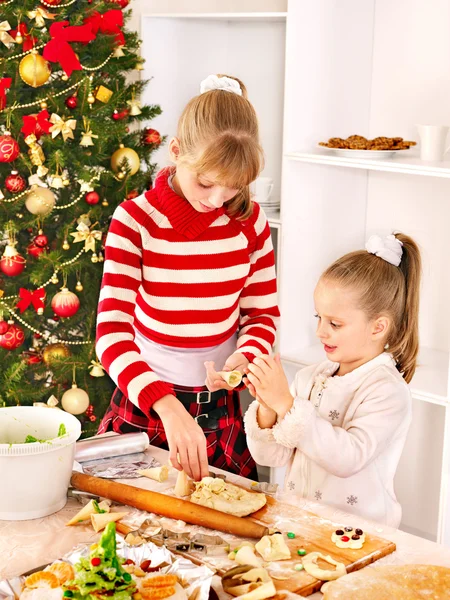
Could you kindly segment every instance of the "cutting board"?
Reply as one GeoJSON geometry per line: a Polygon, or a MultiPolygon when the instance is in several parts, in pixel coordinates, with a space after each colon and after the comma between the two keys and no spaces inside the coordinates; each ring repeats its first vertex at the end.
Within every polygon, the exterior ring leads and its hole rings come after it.
{"type": "MultiPolygon", "coordinates": [[[[261,510],[246,518],[265,524],[269,527],[277,528],[284,533],[291,532],[296,534],[295,539],[284,538],[291,551],[292,561],[279,561],[280,568],[286,564],[286,572],[292,571],[290,578],[282,581],[274,580],[275,587],[280,590],[287,590],[302,596],[307,596],[319,590],[324,582],[316,579],[304,571],[295,571],[292,564],[301,563],[301,558],[297,553],[298,548],[304,548],[307,553],[316,552],[331,556],[334,560],[344,563],[348,573],[358,570],[395,551],[396,547],[393,542],[366,533],[365,543],[361,549],[357,550],[337,548],[331,540],[332,533],[338,528],[348,526],[356,529],[360,527],[357,516],[349,517],[349,522],[333,524],[319,516],[294,506],[279,502],[267,495],[267,504],[261,510]]],[[[319,567],[330,568],[327,563],[321,564],[319,560],[319,567]]]]}

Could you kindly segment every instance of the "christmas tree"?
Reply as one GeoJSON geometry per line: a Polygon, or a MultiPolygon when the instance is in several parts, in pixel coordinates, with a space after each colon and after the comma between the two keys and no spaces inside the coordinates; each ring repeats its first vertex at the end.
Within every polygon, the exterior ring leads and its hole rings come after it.
{"type": "Polygon", "coordinates": [[[84,435],[93,434],[109,402],[114,386],[95,356],[95,327],[103,258],[102,250],[111,216],[118,204],[140,194],[151,186],[156,167],[151,161],[151,154],[163,140],[156,130],[140,126],[162,112],[158,106],[140,106],[139,97],[146,82],[139,79],[142,62],[138,35],[124,26],[131,13],[124,10],[130,0],[0,0],[0,244],[0,406],[45,402],[53,396],[60,401],[60,406],[78,416],[82,422],[84,435]]]}

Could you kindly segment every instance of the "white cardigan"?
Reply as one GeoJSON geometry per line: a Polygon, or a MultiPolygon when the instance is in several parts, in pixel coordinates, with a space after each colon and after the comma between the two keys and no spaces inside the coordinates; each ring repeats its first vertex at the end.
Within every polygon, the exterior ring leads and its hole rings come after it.
{"type": "Polygon", "coordinates": [[[408,386],[397,370],[390,354],[383,353],[350,373],[333,377],[339,364],[328,361],[302,369],[297,372],[290,392],[295,399],[292,409],[272,429],[261,429],[256,420],[258,401],[253,402],[245,415],[245,426],[250,453],[258,464],[274,467],[288,466],[284,489],[338,508],[397,528],[401,519],[401,507],[395,496],[393,481],[411,421],[411,397],[408,386]]]}

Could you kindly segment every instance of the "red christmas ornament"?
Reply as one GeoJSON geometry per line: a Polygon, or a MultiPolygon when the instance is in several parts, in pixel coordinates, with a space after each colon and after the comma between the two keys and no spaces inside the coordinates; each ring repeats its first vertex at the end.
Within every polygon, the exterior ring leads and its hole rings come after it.
{"type": "Polygon", "coordinates": [[[142,137],[142,143],[146,145],[150,145],[152,144],[157,146],[161,144],[162,140],[160,133],[157,130],[149,128],[145,128],[143,132],[142,137]]]}
{"type": "Polygon", "coordinates": [[[139,196],[139,194],[138,190],[133,190],[129,192],[126,197],[128,201],[129,200],[133,199],[139,196]]]}
{"type": "Polygon", "coordinates": [[[72,316],[76,314],[80,306],[80,301],[76,294],[72,292],[67,288],[63,287],[52,299],[51,306],[55,314],[60,317],[67,318],[72,316]]]}
{"type": "Polygon", "coordinates": [[[38,364],[42,362],[42,358],[41,355],[34,351],[29,350],[31,351],[24,352],[23,355],[25,360],[28,365],[38,364]]]}
{"type": "Polygon", "coordinates": [[[21,346],[25,339],[25,335],[23,330],[12,321],[8,321],[9,327],[5,334],[0,336],[0,347],[9,350],[13,350],[21,346]]]}
{"type": "Polygon", "coordinates": [[[57,6],[63,1],[61,0],[46,0],[46,4],[49,4],[53,6],[57,6]]]}
{"type": "Polygon", "coordinates": [[[112,117],[115,120],[122,120],[128,116],[128,109],[125,109],[121,111],[114,110],[112,117]]]}
{"type": "Polygon", "coordinates": [[[88,192],[85,197],[86,202],[91,205],[94,205],[98,203],[100,199],[100,197],[98,193],[94,191],[90,191],[92,192],[88,192]]]}
{"type": "Polygon", "coordinates": [[[0,136],[0,162],[6,163],[14,161],[19,155],[20,151],[19,145],[16,140],[14,140],[9,132],[6,131],[3,135],[0,136]]]}
{"type": "Polygon", "coordinates": [[[8,244],[5,248],[3,255],[0,261],[0,270],[6,275],[12,277],[20,275],[23,271],[25,267],[26,261],[24,257],[22,257],[14,247],[8,244]]]}
{"type": "Polygon", "coordinates": [[[69,96],[65,101],[66,106],[71,109],[75,109],[76,108],[78,104],[78,100],[76,96],[69,96]]]}
{"type": "Polygon", "coordinates": [[[27,249],[27,253],[31,256],[35,258],[38,258],[42,253],[46,251],[46,247],[41,247],[35,244],[35,240],[28,245],[27,249]]]}
{"type": "Polygon", "coordinates": [[[26,186],[26,180],[16,171],[12,171],[10,175],[5,178],[5,185],[6,189],[12,193],[18,193],[24,190],[26,186]]]}
{"type": "Polygon", "coordinates": [[[97,418],[96,416],[92,414],[92,415],[89,416],[89,420],[92,422],[95,422],[97,418]]]}
{"type": "Polygon", "coordinates": [[[1,322],[0,320],[0,335],[3,335],[8,330],[9,326],[9,325],[6,321],[2,320],[1,322]]]}
{"type": "Polygon", "coordinates": [[[130,1],[131,0],[109,0],[110,3],[112,3],[116,4],[122,9],[126,8],[128,5],[130,1]]]}
{"type": "Polygon", "coordinates": [[[39,230],[38,235],[35,237],[34,242],[35,245],[41,248],[43,248],[48,245],[48,239],[46,235],[45,234],[44,235],[42,230],[39,230]]]}

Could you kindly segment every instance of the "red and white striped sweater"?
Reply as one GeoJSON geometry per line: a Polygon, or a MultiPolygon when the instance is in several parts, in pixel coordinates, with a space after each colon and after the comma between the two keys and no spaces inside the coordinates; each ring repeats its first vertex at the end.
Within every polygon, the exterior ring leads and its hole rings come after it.
{"type": "Polygon", "coordinates": [[[252,216],[244,221],[229,217],[224,208],[201,214],[169,187],[167,172],[158,175],[154,188],[138,198],[124,202],[115,210],[106,241],[104,271],[98,309],[97,328],[97,353],[103,366],[124,394],[146,414],[158,399],[173,392],[170,383],[161,381],[141,356],[134,339],[135,329],[155,343],[181,348],[204,348],[221,344],[238,331],[237,350],[251,360],[258,354],[269,352],[273,344],[279,311],[277,305],[274,254],[267,220],[263,211],[255,203],[252,216]]]}

